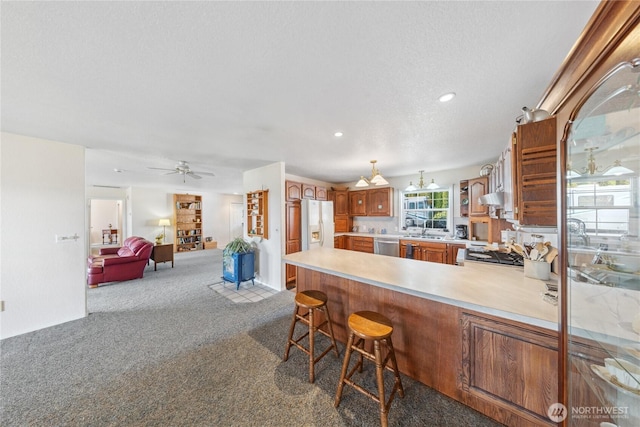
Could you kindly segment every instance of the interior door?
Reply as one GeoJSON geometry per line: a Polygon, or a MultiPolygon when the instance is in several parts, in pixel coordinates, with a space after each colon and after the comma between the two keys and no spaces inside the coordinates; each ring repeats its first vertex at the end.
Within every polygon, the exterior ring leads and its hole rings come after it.
{"type": "Polygon", "coordinates": [[[239,203],[231,203],[230,206],[230,240],[234,239],[234,238],[243,236],[244,224],[244,211],[243,204],[239,203]]]}

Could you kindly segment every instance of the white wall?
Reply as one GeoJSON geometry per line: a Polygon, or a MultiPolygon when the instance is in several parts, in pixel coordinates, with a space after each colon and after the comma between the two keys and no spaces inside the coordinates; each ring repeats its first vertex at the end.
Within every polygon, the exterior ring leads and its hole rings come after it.
{"type": "Polygon", "coordinates": [[[6,133],[0,133],[0,193],[2,197],[0,205],[0,228],[2,232],[0,243],[0,297],[5,303],[5,311],[0,313],[0,338],[5,338],[47,327],[86,316],[85,242],[87,226],[85,220],[84,147],[6,133]],[[62,236],[79,235],[78,240],[71,240],[59,243],[55,242],[55,234],[62,236]]]}
{"type": "Polygon", "coordinates": [[[108,229],[110,224],[114,230],[118,230],[118,243],[122,242],[122,203],[118,200],[92,199],[90,207],[91,214],[90,217],[90,244],[102,244],[103,240],[107,243],[106,236],[103,237],[102,230],[108,229]]]}
{"type": "Polygon", "coordinates": [[[245,230],[244,237],[251,241],[255,241],[258,247],[256,258],[257,269],[256,280],[265,285],[277,290],[285,289],[284,271],[282,267],[282,257],[284,253],[285,236],[282,232],[284,225],[284,194],[285,168],[283,162],[278,162],[264,167],[244,172],[243,177],[243,186],[246,193],[258,190],[269,190],[268,213],[269,239],[248,238],[245,230]]]}

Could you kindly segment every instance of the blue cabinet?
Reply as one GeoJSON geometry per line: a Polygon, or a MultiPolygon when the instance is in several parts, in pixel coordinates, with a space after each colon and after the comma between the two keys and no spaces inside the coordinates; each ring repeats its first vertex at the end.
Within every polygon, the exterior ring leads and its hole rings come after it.
{"type": "Polygon", "coordinates": [[[236,284],[236,289],[239,289],[240,282],[251,280],[254,285],[255,274],[255,270],[254,266],[255,262],[255,252],[249,252],[247,253],[235,253],[230,256],[223,256],[223,279],[236,284]]]}

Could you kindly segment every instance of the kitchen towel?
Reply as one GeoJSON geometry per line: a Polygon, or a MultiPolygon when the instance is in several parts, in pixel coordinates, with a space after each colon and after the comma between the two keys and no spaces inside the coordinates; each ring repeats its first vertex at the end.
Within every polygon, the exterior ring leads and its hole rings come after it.
{"type": "Polygon", "coordinates": [[[406,251],[405,258],[412,259],[413,259],[413,244],[406,244],[406,251]]]}

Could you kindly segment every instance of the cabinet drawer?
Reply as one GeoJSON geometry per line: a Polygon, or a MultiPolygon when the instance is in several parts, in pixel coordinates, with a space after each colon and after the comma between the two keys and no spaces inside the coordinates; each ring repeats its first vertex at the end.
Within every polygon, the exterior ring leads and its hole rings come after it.
{"type": "Polygon", "coordinates": [[[373,238],[359,237],[351,237],[351,244],[352,250],[370,253],[374,253],[374,247],[373,238]]]}

